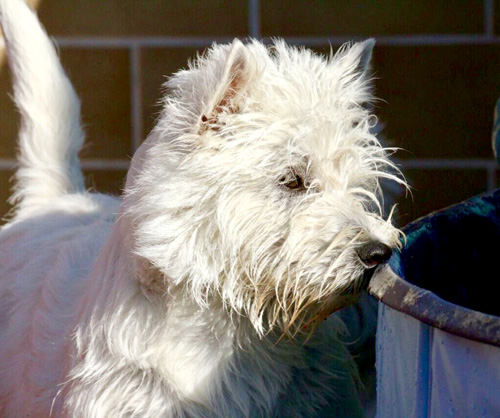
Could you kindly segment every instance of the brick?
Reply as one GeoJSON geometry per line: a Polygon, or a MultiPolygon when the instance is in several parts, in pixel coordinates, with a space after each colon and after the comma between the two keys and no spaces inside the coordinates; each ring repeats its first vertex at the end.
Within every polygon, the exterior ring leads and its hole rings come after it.
{"type": "Polygon", "coordinates": [[[123,170],[84,170],[84,173],[86,186],[90,191],[111,194],[117,196],[121,196],[127,171],[123,170]]]}
{"type": "Polygon", "coordinates": [[[439,169],[425,170],[415,170],[404,170],[405,175],[412,188],[412,195],[405,197],[401,195],[398,199],[398,215],[396,221],[397,225],[401,227],[409,222],[426,215],[432,212],[460,202],[478,194],[485,192],[487,188],[487,175],[486,171],[469,169],[459,170],[439,169]]]}
{"type": "Polygon", "coordinates": [[[116,49],[98,49],[62,48],[61,59],[82,102],[82,119],[87,137],[85,147],[81,154],[83,158],[123,158],[131,155],[130,86],[129,55],[128,50],[116,49]]]}
{"type": "Polygon", "coordinates": [[[14,174],[12,171],[0,170],[0,225],[4,224],[5,222],[4,218],[7,214],[11,207],[7,202],[7,200],[11,194],[12,183],[9,181],[14,174]]]}
{"type": "Polygon", "coordinates": [[[375,2],[371,0],[342,1],[328,0],[276,0],[261,2],[262,32],[264,36],[308,36],[353,35],[371,36],[375,35],[451,33],[455,34],[478,33],[484,31],[483,10],[483,0],[454,0],[452,7],[448,0],[387,0],[375,2]]]}
{"type": "MultiPolygon", "coordinates": [[[[129,54],[127,50],[114,49],[110,50],[102,49],[61,48],[61,60],[82,102],[82,119],[86,135],[86,143],[82,153],[82,157],[101,158],[122,158],[131,155],[130,89],[129,54]]],[[[17,134],[19,125],[19,117],[11,98],[12,94],[12,82],[5,64],[0,70],[0,158],[11,158],[15,156],[17,134]]]]}
{"type": "Polygon", "coordinates": [[[10,74],[5,64],[2,68],[0,65],[0,158],[14,158],[16,153],[16,142],[19,125],[19,118],[12,99],[12,84],[10,74]]]}
{"type": "Polygon", "coordinates": [[[497,35],[500,34],[500,0],[494,0],[494,17],[493,22],[494,20],[494,26],[495,32],[497,35]]]}
{"type": "Polygon", "coordinates": [[[142,80],[143,98],[143,109],[144,139],[156,123],[155,121],[161,109],[160,101],[164,94],[162,86],[166,81],[169,76],[183,68],[187,68],[188,59],[195,58],[197,50],[194,48],[146,48],[141,51],[142,80]]]}
{"type": "Polygon", "coordinates": [[[51,35],[78,36],[227,36],[245,36],[248,32],[248,1],[217,0],[205,0],[201,2],[193,0],[52,0],[40,2],[39,10],[39,17],[51,35]]]}
{"type": "Polygon", "coordinates": [[[414,46],[408,47],[376,46],[374,54],[374,63],[376,95],[384,101],[377,104],[377,113],[386,127],[385,134],[391,142],[409,151],[409,153],[400,153],[400,157],[435,158],[491,158],[492,154],[490,142],[493,119],[493,108],[500,93],[500,79],[497,72],[500,67],[500,45],[462,45],[460,46],[414,46]]]}
{"type": "MultiPolygon", "coordinates": [[[[123,170],[84,170],[85,181],[87,189],[94,192],[107,193],[118,196],[122,194],[125,179],[127,171],[123,170]]],[[[13,185],[10,181],[14,174],[12,170],[0,170],[0,225],[5,223],[1,221],[3,218],[12,207],[7,202],[7,200],[11,194],[13,185]]]]}

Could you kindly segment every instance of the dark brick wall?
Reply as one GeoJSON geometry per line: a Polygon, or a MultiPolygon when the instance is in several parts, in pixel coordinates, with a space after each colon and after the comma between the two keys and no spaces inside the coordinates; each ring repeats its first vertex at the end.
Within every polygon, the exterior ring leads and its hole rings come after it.
{"type": "MultiPolygon", "coordinates": [[[[119,194],[130,156],[152,126],[159,110],[160,86],[168,75],[186,65],[187,60],[215,40],[228,41],[235,37],[279,37],[323,51],[338,47],[345,41],[375,37],[377,41],[373,65],[376,78],[376,95],[382,99],[375,110],[384,126],[383,136],[389,144],[404,148],[395,155],[413,187],[412,196],[400,199],[398,221],[400,225],[427,213],[497,186],[499,180],[490,145],[493,106],[500,93],[500,40],[497,35],[500,29],[500,0],[353,0],[102,0],[38,0],[38,13],[46,28],[59,44],[62,61],[82,99],[84,121],[89,140],[82,155],[89,188],[119,194]]],[[[13,169],[18,118],[10,99],[10,79],[4,63],[0,68],[0,215],[7,212],[8,181],[13,169]]]]}

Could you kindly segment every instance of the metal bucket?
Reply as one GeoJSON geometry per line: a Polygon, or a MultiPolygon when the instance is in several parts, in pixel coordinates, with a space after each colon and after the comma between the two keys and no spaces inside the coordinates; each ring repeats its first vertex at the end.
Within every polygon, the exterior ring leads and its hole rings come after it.
{"type": "Polygon", "coordinates": [[[376,343],[377,391],[377,417],[500,417],[500,293],[497,289],[500,282],[500,189],[431,214],[405,227],[406,244],[402,252],[394,254],[389,263],[376,271],[369,285],[369,292],[379,299],[378,327],[376,343]]]}

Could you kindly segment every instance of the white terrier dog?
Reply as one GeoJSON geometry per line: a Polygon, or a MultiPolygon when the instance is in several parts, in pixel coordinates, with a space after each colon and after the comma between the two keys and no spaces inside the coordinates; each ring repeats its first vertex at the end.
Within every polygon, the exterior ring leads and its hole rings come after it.
{"type": "Polygon", "coordinates": [[[122,200],[85,191],[77,154],[85,137],[80,126],[79,102],[52,45],[35,16],[21,0],[0,0],[0,21],[4,31],[14,83],[14,97],[22,117],[13,218],[0,232],[0,409],[1,416],[133,417],[273,417],[356,416],[360,414],[355,363],[339,336],[344,327],[337,314],[322,322],[330,313],[356,300],[367,279],[365,273],[387,260],[401,235],[382,215],[379,180],[384,177],[404,184],[384,149],[370,131],[376,120],[362,104],[372,101],[368,69],[373,40],[345,46],[327,59],[277,40],[271,48],[257,42],[216,45],[166,84],[170,91],[157,125],[133,158],[122,200]]]}

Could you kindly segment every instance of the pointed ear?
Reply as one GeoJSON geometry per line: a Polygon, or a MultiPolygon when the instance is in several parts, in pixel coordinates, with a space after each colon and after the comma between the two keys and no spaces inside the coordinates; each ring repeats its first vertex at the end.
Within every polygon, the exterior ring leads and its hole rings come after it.
{"type": "Polygon", "coordinates": [[[218,85],[207,106],[201,117],[201,131],[208,129],[217,129],[220,122],[219,117],[223,112],[234,113],[238,111],[238,102],[248,83],[250,78],[249,58],[247,49],[239,40],[235,39],[232,44],[227,54],[226,59],[218,85]]]}
{"type": "Polygon", "coordinates": [[[341,47],[335,56],[332,64],[339,67],[343,71],[343,76],[350,80],[353,78],[362,78],[364,79],[369,78],[371,67],[371,60],[373,48],[375,44],[375,40],[371,38],[362,42],[355,43],[351,45],[345,44],[341,47]]]}
{"type": "Polygon", "coordinates": [[[371,38],[361,42],[357,43],[352,47],[359,50],[358,55],[359,53],[359,61],[357,71],[359,74],[368,75],[371,70],[371,62],[372,54],[375,43],[375,39],[371,38]]]}

